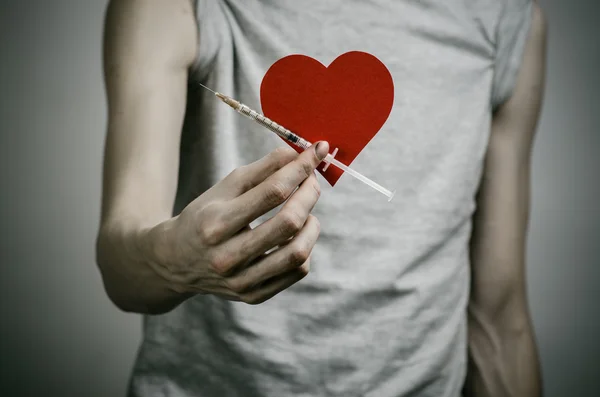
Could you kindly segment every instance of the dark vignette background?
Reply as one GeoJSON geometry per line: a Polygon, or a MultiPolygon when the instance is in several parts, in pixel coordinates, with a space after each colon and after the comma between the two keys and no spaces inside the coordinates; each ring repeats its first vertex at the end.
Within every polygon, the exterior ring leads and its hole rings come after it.
{"type": "MultiPolygon", "coordinates": [[[[41,0],[0,2],[0,176],[1,180],[0,375],[0,394],[4,396],[122,396],[140,335],[140,317],[118,312],[107,300],[94,261],[93,247],[99,212],[102,150],[106,120],[106,111],[101,72],[101,37],[103,14],[107,1],[41,0]]],[[[541,2],[549,19],[550,31],[548,85],[543,115],[534,152],[532,209],[528,259],[529,294],[542,357],[547,397],[600,396],[600,284],[600,214],[598,205],[600,158],[600,50],[600,3],[592,0],[546,0],[541,2]]]]}

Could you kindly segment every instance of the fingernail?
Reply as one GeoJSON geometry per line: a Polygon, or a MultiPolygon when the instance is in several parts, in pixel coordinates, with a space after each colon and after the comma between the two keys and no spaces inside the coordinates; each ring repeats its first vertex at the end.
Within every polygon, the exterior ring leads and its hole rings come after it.
{"type": "Polygon", "coordinates": [[[328,142],[324,141],[319,141],[321,142],[318,142],[315,148],[316,155],[319,160],[323,160],[327,155],[329,151],[329,146],[328,142]]]}

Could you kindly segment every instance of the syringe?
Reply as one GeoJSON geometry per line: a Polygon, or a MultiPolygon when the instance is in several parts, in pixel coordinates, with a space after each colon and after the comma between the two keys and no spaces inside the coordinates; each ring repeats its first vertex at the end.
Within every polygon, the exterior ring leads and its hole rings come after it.
{"type": "MultiPolygon", "coordinates": [[[[201,86],[215,94],[219,99],[234,109],[239,113],[253,120],[259,124],[272,131],[285,140],[302,149],[306,149],[313,144],[289,130],[250,108],[249,107],[230,97],[215,91],[207,87],[200,83],[197,83],[201,86]]],[[[326,170],[330,163],[347,173],[388,197],[388,202],[392,200],[396,191],[391,191],[383,187],[375,182],[352,169],[334,158],[337,152],[337,147],[332,154],[327,154],[326,158],[323,160],[326,164],[323,170],[326,170]]]]}

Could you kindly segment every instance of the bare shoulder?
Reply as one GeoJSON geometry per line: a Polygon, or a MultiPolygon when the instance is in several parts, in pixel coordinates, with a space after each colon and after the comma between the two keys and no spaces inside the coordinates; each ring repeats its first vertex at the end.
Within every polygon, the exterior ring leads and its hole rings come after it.
{"type": "Polygon", "coordinates": [[[547,33],[548,26],[546,17],[544,12],[538,1],[534,1],[533,5],[532,20],[532,26],[530,36],[535,39],[541,40],[545,40],[547,33]]]}
{"type": "Polygon", "coordinates": [[[535,132],[535,127],[538,119],[543,97],[546,72],[546,45],[548,25],[544,13],[537,1],[534,1],[529,32],[515,86],[511,96],[497,111],[494,115],[494,129],[503,134],[510,134],[522,138],[531,138],[535,132]]]}
{"type": "Polygon", "coordinates": [[[188,66],[193,62],[196,52],[197,31],[193,0],[110,0],[106,12],[104,35],[104,47],[105,55],[124,61],[130,59],[135,62],[142,61],[164,63],[168,66],[188,66]]]}

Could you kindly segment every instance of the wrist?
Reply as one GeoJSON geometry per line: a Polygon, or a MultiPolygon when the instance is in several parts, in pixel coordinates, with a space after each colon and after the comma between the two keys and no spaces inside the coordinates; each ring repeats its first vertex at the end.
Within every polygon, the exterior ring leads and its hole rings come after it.
{"type": "Polygon", "coordinates": [[[166,228],[173,223],[169,220],[150,227],[133,222],[116,222],[103,224],[99,233],[97,243],[97,262],[102,274],[107,294],[116,306],[125,311],[146,314],[159,314],[171,310],[185,299],[168,287],[168,282],[164,272],[168,265],[170,246],[167,239],[171,238],[166,228]]]}
{"type": "Polygon", "coordinates": [[[132,253],[138,256],[139,260],[143,261],[154,267],[168,268],[170,263],[174,260],[177,252],[174,248],[176,239],[174,225],[176,218],[171,218],[150,227],[146,227],[138,228],[133,234],[131,246],[132,253]]]}

